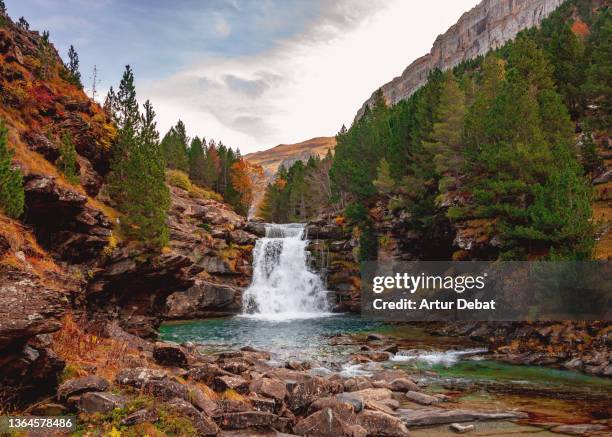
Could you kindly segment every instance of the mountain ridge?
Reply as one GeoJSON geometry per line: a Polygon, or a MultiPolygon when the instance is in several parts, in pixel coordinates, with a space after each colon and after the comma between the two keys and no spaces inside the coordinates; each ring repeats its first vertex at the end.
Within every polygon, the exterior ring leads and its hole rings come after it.
{"type": "MultiPolygon", "coordinates": [[[[512,39],[522,30],[536,26],[559,6],[564,0],[484,0],[470,10],[462,14],[458,21],[445,32],[436,38],[429,53],[418,58],[408,65],[401,74],[380,87],[387,103],[392,105],[409,97],[426,82],[429,72],[437,68],[444,70],[450,69],[462,62],[477,57],[502,46],[507,41],[512,39]]],[[[359,120],[367,106],[374,102],[376,90],[358,111],[355,118],[359,120]]]]}

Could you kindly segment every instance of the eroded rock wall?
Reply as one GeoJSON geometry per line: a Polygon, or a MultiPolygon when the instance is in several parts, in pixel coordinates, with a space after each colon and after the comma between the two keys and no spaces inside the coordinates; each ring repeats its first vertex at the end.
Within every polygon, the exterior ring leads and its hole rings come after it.
{"type": "MultiPolygon", "coordinates": [[[[561,4],[564,0],[484,0],[474,8],[463,14],[457,22],[443,34],[437,37],[430,52],[411,63],[400,76],[380,87],[388,104],[394,104],[409,97],[426,82],[429,72],[435,69],[447,70],[464,61],[475,58],[499,47],[516,36],[520,31],[537,25],[561,4]]],[[[358,112],[356,118],[361,117],[366,106],[374,101],[374,93],[363,105],[358,112]]]]}

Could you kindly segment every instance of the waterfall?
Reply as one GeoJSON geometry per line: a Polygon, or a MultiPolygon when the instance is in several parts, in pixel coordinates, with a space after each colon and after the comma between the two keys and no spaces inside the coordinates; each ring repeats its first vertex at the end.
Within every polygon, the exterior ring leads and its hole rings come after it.
{"type": "Polygon", "coordinates": [[[252,283],[243,295],[243,315],[251,317],[274,320],[320,317],[330,314],[325,286],[319,275],[309,270],[308,263],[307,241],[304,224],[266,224],[266,236],[257,240],[253,253],[253,276],[252,283]]]}

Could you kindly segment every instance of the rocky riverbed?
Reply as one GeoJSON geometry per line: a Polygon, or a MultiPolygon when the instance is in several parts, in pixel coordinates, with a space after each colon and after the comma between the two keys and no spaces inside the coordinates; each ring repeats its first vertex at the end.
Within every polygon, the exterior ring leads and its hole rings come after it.
{"type": "MultiPolygon", "coordinates": [[[[343,334],[321,333],[317,338],[327,347],[322,354],[302,354],[298,360],[282,344],[269,351],[248,345],[240,346],[234,342],[148,342],[115,328],[114,340],[100,346],[121,351],[110,365],[107,356],[92,356],[87,362],[73,363],[59,387],[55,398],[38,404],[29,410],[36,414],[76,412],[79,419],[79,435],[105,435],[114,428],[124,435],[143,435],[156,429],[177,435],[226,436],[287,435],[322,436],[365,436],[452,435],[465,432],[474,435],[605,435],[612,431],[609,415],[611,401],[605,391],[575,391],[575,399],[556,399],[552,391],[562,386],[553,386],[538,395],[496,392],[485,388],[482,381],[475,378],[468,384],[456,383],[462,379],[452,374],[452,366],[444,367],[444,360],[480,363],[483,351],[474,348],[470,341],[441,336],[434,343],[438,349],[432,350],[432,337],[423,330],[393,333],[383,326],[373,326],[343,334]],[[424,360],[410,361],[410,351],[418,356],[419,350],[424,360]],[[591,411],[579,411],[586,404],[591,404],[591,411]],[[337,360],[329,359],[338,350],[337,360]]],[[[70,345],[70,338],[80,337],[78,332],[64,333],[65,328],[56,337],[56,343],[70,345]]],[[[182,325],[162,329],[162,336],[167,337],[182,325]]],[[[517,387],[517,382],[507,383],[506,387],[517,387]]],[[[576,386],[588,384],[578,380],[576,386]]]]}

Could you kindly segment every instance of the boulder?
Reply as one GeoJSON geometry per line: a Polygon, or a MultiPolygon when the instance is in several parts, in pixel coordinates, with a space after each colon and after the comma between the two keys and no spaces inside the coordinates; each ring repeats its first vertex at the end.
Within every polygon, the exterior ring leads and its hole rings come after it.
{"type": "Polygon", "coordinates": [[[321,398],[310,404],[307,414],[311,415],[318,411],[330,408],[339,417],[346,421],[352,420],[355,413],[355,405],[352,403],[336,397],[328,397],[324,398],[321,398]]]}
{"type": "Polygon", "coordinates": [[[190,369],[188,374],[190,378],[194,380],[199,382],[203,382],[208,385],[212,384],[213,379],[220,376],[226,376],[230,377],[234,375],[220,368],[217,364],[209,363],[204,363],[196,367],[190,369]]]}
{"type": "Polygon", "coordinates": [[[187,365],[187,359],[186,355],[178,345],[162,342],[156,342],[153,351],[153,357],[156,363],[165,366],[183,367],[187,365]]]}
{"type": "MultiPolygon", "coordinates": [[[[188,319],[206,317],[213,315],[230,314],[234,314],[240,310],[239,296],[241,296],[242,291],[238,288],[227,285],[219,284],[197,279],[192,286],[185,291],[172,293],[167,299],[166,303],[167,307],[165,317],[169,319],[188,319]]],[[[219,269],[225,271],[224,265],[221,261],[219,269]]]]}
{"type": "Polygon", "coordinates": [[[363,427],[367,431],[367,435],[393,437],[405,437],[409,436],[409,431],[401,420],[389,414],[379,411],[365,410],[357,415],[357,423],[363,427]]]}
{"type": "Polygon", "coordinates": [[[123,426],[133,426],[139,424],[148,422],[153,423],[159,420],[159,415],[156,410],[152,409],[141,409],[127,416],[121,420],[120,424],[123,426]]]}
{"type": "Polygon", "coordinates": [[[403,422],[409,426],[425,426],[445,424],[449,424],[455,422],[466,422],[480,420],[497,420],[523,418],[528,416],[526,414],[514,411],[500,412],[478,411],[474,410],[456,409],[450,410],[434,407],[415,409],[411,410],[405,409],[398,409],[396,412],[403,422]]]}
{"type": "Polygon", "coordinates": [[[197,408],[201,411],[208,416],[214,415],[218,409],[217,403],[208,396],[199,388],[193,385],[187,384],[188,396],[188,401],[197,408]]]}
{"type": "Polygon", "coordinates": [[[126,368],[117,373],[115,380],[117,384],[130,386],[138,388],[142,387],[147,382],[153,380],[160,380],[166,378],[167,374],[162,370],[143,367],[137,367],[135,368],[126,368]]]}
{"type": "Polygon", "coordinates": [[[247,381],[243,378],[239,376],[218,376],[213,379],[211,385],[212,389],[218,392],[223,392],[230,389],[242,394],[247,393],[249,389],[249,385],[247,381]]]}
{"type": "Polygon", "coordinates": [[[182,399],[178,398],[174,398],[169,401],[165,405],[169,410],[174,412],[189,419],[198,432],[198,436],[209,437],[217,436],[219,432],[219,429],[215,422],[197,410],[194,406],[182,399]]]}
{"type": "Polygon", "coordinates": [[[369,378],[361,376],[356,376],[358,377],[354,377],[346,379],[343,384],[344,390],[349,392],[361,390],[369,388],[373,388],[372,383],[369,378]]]}
{"type": "Polygon", "coordinates": [[[411,380],[407,378],[397,378],[389,383],[389,386],[392,391],[404,392],[413,391],[419,391],[420,389],[416,383],[411,380]]]}
{"type": "Polygon", "coordinates": [[[279,406],[274,399],[267,398],[263,397],[259,397],[255,395],[251,395],[248,399],[252,406],[253,410],[263,412],[275,413],[279,410],[279,406]]]}
{"type": "Polygon", "coordinates": [[[238,229],[229,232],[230,241],[240,245],[251,245],[255,243],[257,236],[245,231],[238,229]]]}
{"type": "Polygon", "coordinates": [[[126,404],[125,397],[105,392],[88,392],[79,397],[78,406],[79,411],[86,413],[107,413],[117,408],[124,408],[126,404]]]}
{"type": "Polygon", "coordinates": [[[430,405],[440,403],[441,399],[435,396],[432,396],[427,394],[414,391],[407,391],[406,394],[407,399],[413,402],[423,405],[430,405]]]}
{"type": "Polygon", "coordinates": [[[319,398],[328,396],[342,391],[342,387],[340,383],[319,377],[310,377],[302,382],[297,382],[293,384],[289,384],[289,391],[286,402],[289,409],[294,412],[299,411],[304,409],[314,401],[319,398]]]}
{"type": "Polygon", "coordinates": [[[345,420],[331,408],[325,408],[312,414],[306,418],[298,422],[293,428],[293,432],[298,435],[304,436],[321,437],[366,437],[367,433],[365,429],[358,424],[350,423],[345,420]]]}
{"type": "Polygon", "coordinates": [[[225,413],[215,417],[215,419],[221,428],[233,430],[238,429],[272,429],[283,432],[287,430],[289,425],[289,420],[287,419],[268,412],[254,411],[244,411],[246,412],[225,413]]]}
{"type": "Polygon", "coordinates": [[[175,381],[168,379],[163,379],[161,380],[149,380],[142,385],[143,392],[165,401],[175,398],[189,399],[189,391],[187,386],[175,381]]]}
{"type": "Polygon", "coordinates": [[[233,359],[221,360],[218,364],[222,369],[229,372],[233,374],[239,375],[249,370],[253,367],[253,363],[249,360],[242,358],[235,358],[233,359]]]}
{"type": "Polygon", "coordinates": [[[87,392],[102,392],[108,390],[109,384],[107,380],[98,376],[92,375],[68,380],[60,385],[57,392],[57,397],[64,400],[71,396],[72,396],[87,392]]]}
{"type": "Polygon", "coordinates": [[[262,377],[263,378],[253,379],[249,386],[249,391],[253,393],[271,398],[280,403],[284,400],[287,394],[286,384],[280,381],[274,379],[262,377]]]}

